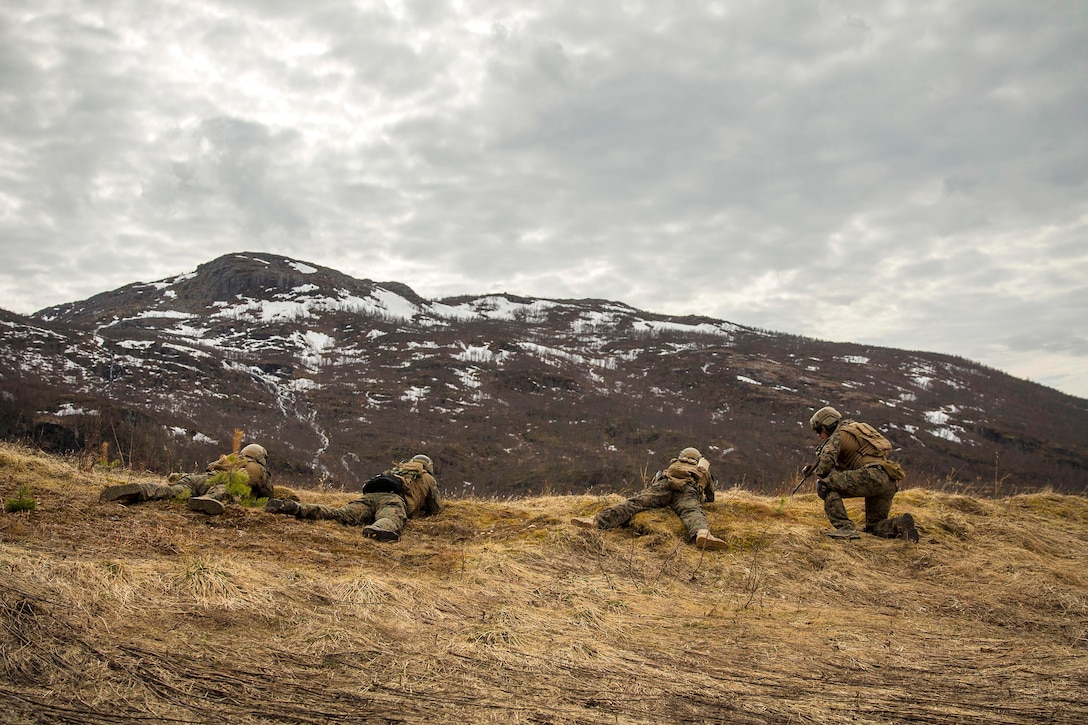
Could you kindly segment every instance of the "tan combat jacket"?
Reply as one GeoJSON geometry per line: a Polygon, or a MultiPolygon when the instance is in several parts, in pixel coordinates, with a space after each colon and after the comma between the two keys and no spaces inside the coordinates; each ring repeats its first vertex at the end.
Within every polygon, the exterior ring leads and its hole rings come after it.
{"type": "Polygon", "coordinates": [[[407,515],[411,517],[419,515],[424,516],[440,513],[441,509],[441,501],[436,480],[425,468],[421,461],[408,461],[398,465],[389,472],[403,482],[403,494],[406,504],[407,515]]]}
{"type": "Polygon", "coordinates": [[[273,497],[273,487],[271,474],[267,467],[248,455],[239,454],[231,456],[223,455],[217,460],[209,464],[205,470],[209,474],[219,471],[225,471],[244,470],[247,474],[249,484],[253,498],[273,497]]]}
{"type": "Polygon", "coordinates": [[[852,420],[844,418],[818,449],[817,462],[814,472],[818,478],[824,478],[834,470],[842,471],[859,469],[874,465],[881,465],[885,459],[871,444],[855,435],[848,430],[852,420]]]}
{"type": "Polygon", "coordinates": [[[708,469],[697,465],[673,459],[667,469],[663,472],[662,477],[667,480],[670,489],[679,491],[683,489],[685,485],[692,485],[709,501],[714,501],[713,481],[708,469]]]}

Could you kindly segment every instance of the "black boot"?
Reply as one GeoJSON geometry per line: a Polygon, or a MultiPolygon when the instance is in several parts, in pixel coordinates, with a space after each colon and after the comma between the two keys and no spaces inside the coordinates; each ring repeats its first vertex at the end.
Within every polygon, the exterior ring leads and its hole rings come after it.
{"type": "Polygon", "coordinates": [[[913,543],[917,543],[920,537],[912,515],[908,513],[897,516],[893,524],[893,528],[898,538],[903,538],[913,543]]]}

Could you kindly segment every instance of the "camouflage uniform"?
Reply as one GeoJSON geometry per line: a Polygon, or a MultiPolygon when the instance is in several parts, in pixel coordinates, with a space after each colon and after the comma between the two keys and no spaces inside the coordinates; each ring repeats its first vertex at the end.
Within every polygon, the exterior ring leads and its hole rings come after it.
{"type": "MultiPolygon", "coordinates": [[[[247,483],[254,498],[269,498],[273,496],[272,476],[267,467],[263,448],[251,445],[232,458],[225,455],[207,465],[204,473],[189,473],[181,476],[167,485],[157,484],[129,484],[107,487],[100,496],[101,501],[115,501],[123,503],[134,503],[155,500],[176,498],[188,493],[190,504],[196,503],[198,499],[230,502],[232,498],[227,491],[225,482],[211,482],[217,473],[244,470],[248,477],[247,483]],[[258,455],[250,455],[246,450],[251,448],[260,450],[258,455]]],[[[206,512],[222,513],[220,505],[206,512]]],[[[191,505],[195,509],[201,510],[198,505],[191,505]]]]}
{"type": "Polygon", "coordinates": [[[685,527],[688,540],[694,540],[699,531],[709,530],[709,524],[702,508],[703,499],[711,503],[714,499],[713,482],[708,470],[695,464],[674,457],[666,470],[656,476],[649,486],[625,501],[600,512],[595,517],[597,527],[601,529],[611,529],[627,524],[634,515],[645,510],[669,507],[679,516],[685,527]]]}
{"type": "Polygon", "coordinates": [[[441,511],[441,503],[436,480],[422,461],[410,460],[399,464],[366,482],[359,497],[339,507],[274,500],[270,501],[266,511],[288,514],[300,519],[331,519],[346,525],[363,526],[365,535],[381,540],[392,541],[398,540],[408,518],[436,514],[441,511]]]}
{"type": "Polygon", "coordinates": [[[894,495],[898,490],[897,484],[891,480],[884,466],[885,459],[870,443],[846,430],[853,421],[844,417],[817,450],[817,459],[813,472],[819,480],[816,491],[824,501],[825,514],[837,531],[856,531],[856,526],[849,517],[843,502],[844,498],[865,497],[865,532],[884,538],[895,538],[903,534],[898,519],[888,519],[894,495]]]}

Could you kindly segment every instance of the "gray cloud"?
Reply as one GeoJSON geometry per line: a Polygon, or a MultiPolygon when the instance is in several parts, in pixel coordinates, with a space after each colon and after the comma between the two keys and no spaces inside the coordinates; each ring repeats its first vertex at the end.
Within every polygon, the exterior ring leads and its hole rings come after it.
{"type": "Polygon", "coordinates": [[[755,326],[819,337],[953,353],[1088,397],[1086,335],[1088,141],[1085,136],[1088,18],[1071,3],[988,0],[910,7],[888,1],[777,5],[757,2],[593,3],[558,8],[469,0],[457,6],[431,2],[213,2],[185,5],[12,0],[0,11],[0,247],[9,263],[0,275],[0,305],[23,313],[140,280],[169,277],[231,250],[262,249],[325,264],[357,276],[406,282],[428,297],[495,291],[554,297],[603,297],[659,312],[708,315],[755,326]]]}

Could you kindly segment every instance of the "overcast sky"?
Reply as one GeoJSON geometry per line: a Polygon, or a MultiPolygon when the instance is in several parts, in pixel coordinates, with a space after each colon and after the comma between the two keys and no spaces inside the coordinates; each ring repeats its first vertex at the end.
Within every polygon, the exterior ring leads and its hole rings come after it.
{"type": "Polygon", "coordinates": [[[502,291],[547,298],[604,298],[654,312],[699,315],[816,338],[956,354],[1088,399],[1088,4],[1080,0],[834,1],[655,1],[305,0],[3,0],[0,20],[0,307],[20,313],[186,272],[227,252],[267,251],[331,267],[356,277],[406,283],[427,298],[502,291]]]}

